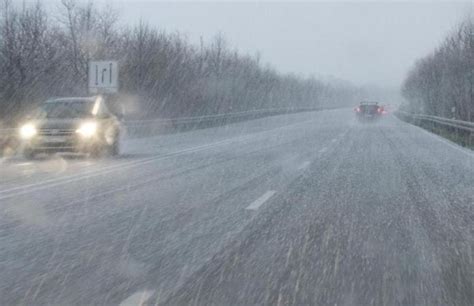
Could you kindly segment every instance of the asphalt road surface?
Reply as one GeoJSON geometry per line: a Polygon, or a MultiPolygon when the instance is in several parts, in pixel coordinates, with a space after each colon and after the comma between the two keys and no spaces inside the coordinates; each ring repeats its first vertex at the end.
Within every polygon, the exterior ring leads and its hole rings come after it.
{"type": "Polygon", "coordinates": [[[388,115],[376,123],[358,123],[351,110],[334,110],[271,117],[185,133],[124,141],[123,156],[114,159],[92,160],[70,156],[57,156],[30,161],[17,158],[0,161],[0,305],[263,305],[474,305],[474,153],[388,115]]]}

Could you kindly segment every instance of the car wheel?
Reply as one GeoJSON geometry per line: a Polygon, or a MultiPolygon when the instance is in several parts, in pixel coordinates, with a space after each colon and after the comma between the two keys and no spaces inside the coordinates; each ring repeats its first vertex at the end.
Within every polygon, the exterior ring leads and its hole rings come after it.
{"type": "Polygon", "coordinates": [[[108,140],[107,141],[107,146],[108,146],[107,150],[108,155],[112,156],[116,156],[119,155],[120,151],[120,139],[119,132],[116,130],[113,131],[113,136],[108,140]]]}
{"type": "Polygon", "coordinates": [[[36,156],[37,152],[35,150],[28,148],[23,150],[23,154],[24,158],[29,159],[34,159],[36,156]]]}
{"type": "Polygon", "coordinates": [[[94,146],[94,147],[90,149],[89,154],[90,157],[95,158],[100,158],[103,154],[104,151],[102,146],[94,146]]]}
{"type": "Polygon", "coordinates": [[[111,146],[110,151],[110,155],[113,156],[118,156],[120,153],[120,143],[118,135],[117,136],[112,145],[111,146]]]}
{"type": "Polygon", "coordinates": [[[119,154],[120,148],[120,140],[119,133],[118,129],[114,128],[111,128],[107,129],[104,135],[104,148],[108,156],[115,156],[119,154]]]}

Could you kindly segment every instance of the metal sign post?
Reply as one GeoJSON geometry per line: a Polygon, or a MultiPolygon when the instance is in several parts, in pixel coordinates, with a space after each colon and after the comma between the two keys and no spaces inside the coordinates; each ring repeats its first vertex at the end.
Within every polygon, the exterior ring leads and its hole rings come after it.
{"type": "Polygon", "coordinates": [[[119,86],[118,78],[119,72],[118,61],[91,61],[89,64],[89,69],[88,80],[89,86],[88,86],[90,94],[113,94],[118,92],[119,86]]]}

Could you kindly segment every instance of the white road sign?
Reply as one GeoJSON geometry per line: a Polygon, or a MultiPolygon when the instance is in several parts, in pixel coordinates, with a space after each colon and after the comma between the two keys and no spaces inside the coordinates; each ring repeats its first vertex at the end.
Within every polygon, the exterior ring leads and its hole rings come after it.
{"type": "Polygon", "coordinates": [[[91,94],[108,93],[116,93],[119,87],[118,78],[119,69],[117,61],[91,61],[89,64],[89,90],[91,94]]]}

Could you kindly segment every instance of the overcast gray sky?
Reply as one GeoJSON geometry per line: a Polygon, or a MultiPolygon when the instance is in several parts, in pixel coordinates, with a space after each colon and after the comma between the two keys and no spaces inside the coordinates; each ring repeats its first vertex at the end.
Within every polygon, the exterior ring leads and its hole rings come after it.
{"type": "Polygon", "coordinates": [[[222,32],[232,45],[245,52],[253,53],[260,51],[263,59],[282,71],[336,77],[349,80],[357,84],[373,83],[380,85],[398,86],[407,71],[416,59],[431,51],[454,26],[471,11],[471,2],[362,2],[358,1],[346,2],[273,2],[265,1],[243,2],[199,2],[121,1],[118,5],[122,11],[122,16],[131,22],[141,18],[155,25],[171,31],[177,30],[187,34],[191,40],[197,41],[201,35],[209,40],[216,32],[222,32]]]}
{"type": "Polygon", "coordinates": [[[446,1],[390,2],[386,1],[370,2],[357,1],[341,2],[321,2],[221,1],[215,2],[193,1],[176,1],[172,2],[147,0],[134,1],[130,0],[103,0],[113,3],[120,11],[123,22],[136,23],[140,18],[168,31],[178,31],[187,35],[194,42],[198,42],[201,35],[208,41],[218,32],[222,32],[231,45],[244,52],[254,54],[259,50],[263,60],[283,72],[292,72],[303,75],[330,76],[345,79],[360,85],[369,83],[384,86],[398,86],[402,81],[407,71],[417,58],[421,57],[429,52],[440,43],[445,35],[472,10],[472,1],[446,1]]]}

